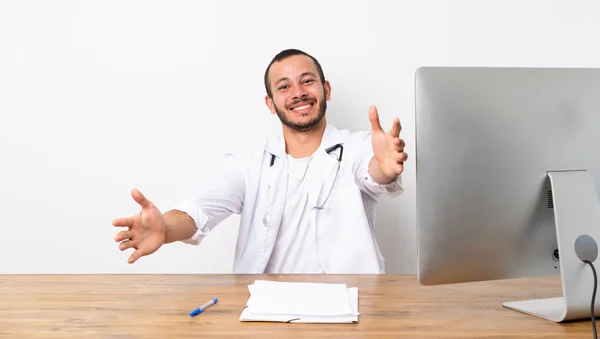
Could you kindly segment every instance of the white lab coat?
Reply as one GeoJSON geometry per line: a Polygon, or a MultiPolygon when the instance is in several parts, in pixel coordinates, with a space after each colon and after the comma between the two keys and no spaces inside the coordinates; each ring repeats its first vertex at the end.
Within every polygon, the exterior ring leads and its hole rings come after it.
{"type": "MultiPolygon", "coordinates": [[[[339,154],[339,150],[329,154],[324,150],[339,143],[344,145],[341,166],[331,195],[322,210],[312,209],[310,217],[316,228],[316,239],[318,252],[324,272],[330,274],[385,273],[384,261],[374,236],[375,204],[382,195],[395,196],[403,192],[400,178],[387,185],[380,185],[374,182],[368,172],[368,164],[373,155],[370,132],[357,132],[351,133],[327,124],[322,141],[311,162],[307,175],[320,177],[321,185],[312,184],[309,188],[309,205],[322,204],[334,181],[337,159],[333,154],[339,154]]],[[[264,273],[276,240],[281,223],[287,188],[287,161],[283,134],[266,139],[263,145],[243,149],[228,153],[224,166],[218,172],[217,177],[208,179],[208,187],[179,202],[174,208],[190,215],[196,224],[198,231],[184,243],[197,244],[219,223],[233,213],[241,215],[232,273],[264,273]],[[269,213],[267,227],[264,222],[265,213],[269,213]],[[274,164],[270,166],[272,153],[276,156],[274,164]]]]}

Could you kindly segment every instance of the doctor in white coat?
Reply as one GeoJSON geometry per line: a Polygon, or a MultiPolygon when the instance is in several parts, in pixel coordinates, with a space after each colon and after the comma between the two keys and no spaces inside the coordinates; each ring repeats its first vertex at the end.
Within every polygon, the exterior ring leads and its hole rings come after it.
{"type": "Polygon", "coordinates": [[[375,206],[382,195],[395,196],[402,193],[401,176],[407,156],[404,150],[404,142],[399,135],[401,128],[398,118],[394,119],[391,131],[385,132],[380,125],[377,110],[372,106],[369,111],[370,131],[352,133],[335,127],[326,121],[326,103],[331,97],[331,88],[318,61],[310,55],[300,50],[290,49],[281,52],[273,58],[265,73],[266,105],[273,114],[277,114],[282,123],[281,135],[266,139],[261,145],[248,145],[226,155],[223,166],[216,177],[209,179],[205,189],[182,201],[164,214],[136,188],[131,191],[132,197],[141,207],[141,211],[133,216],[115,219],[112,225],[127,228],[114,236],[120,250],[135,249],[127,261],[132,264],[141,257],[156,252],[163,244],[177,241],[197,245],[218,224],[233,213],[241,215],[232,273],[385,273],[385,267],[383,258],[374,235],[375,206]]]}

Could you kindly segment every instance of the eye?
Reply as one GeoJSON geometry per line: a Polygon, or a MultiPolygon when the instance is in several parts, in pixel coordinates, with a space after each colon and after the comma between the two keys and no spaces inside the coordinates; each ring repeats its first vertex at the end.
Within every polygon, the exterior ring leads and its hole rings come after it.
{"type": "Polygon", "coordinates": [[[306,79],[305,81],[304,79],[304,84],[312,84],[314,81],[314,79],[306,79]]]}
{"type": "Polygon", "coordinates": [[[286,85],[282,85],[278,87],[277,90],[283,90],[288,88],[288,86],[286,85]]]}

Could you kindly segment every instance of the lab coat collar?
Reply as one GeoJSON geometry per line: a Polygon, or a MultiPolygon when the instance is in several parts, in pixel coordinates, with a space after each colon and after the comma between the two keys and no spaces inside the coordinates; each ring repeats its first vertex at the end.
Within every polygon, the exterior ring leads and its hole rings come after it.
{"type": "MultiPolygon", "coordinates": [[[[343,142],[343,137],[341,132],[334,126],[328,123],[325,128],[324,134],[320,145],[316,152],[323,151],[330,147],[343,142]]],[[[286,155],[285,146],[285,140],[283,134],[283,130],[280,130],[276,135],[271,137],[267,138],[265,145],[265,149],[269,154],[273,154],[280,159],[286,155]]]]}

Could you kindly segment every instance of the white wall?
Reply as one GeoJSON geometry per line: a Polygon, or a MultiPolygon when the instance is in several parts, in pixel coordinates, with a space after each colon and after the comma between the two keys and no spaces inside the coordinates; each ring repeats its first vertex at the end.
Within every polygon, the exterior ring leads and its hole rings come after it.
{"type": "MultiPolygon", "coordinates": [[[[242,1],[13,1],[0,2],[0,273],[231,272],[237,215],[227,220],[198,247],[172,243],[133,265],[125,263],[129,253],[121,253],[112,239],[118,230],[111,226],[111,219],[136,213],[138,208],[128,193],[135,186],[164,210],[209,174],[227,146],[242,143],[279,126],[264,104],[263,71],[272,57],[280,50],[291,47],[305,50],[320,59],[333,88],[327,119],[340,127],[353,130],[370,128],[366,112],[371,103],[378,106],[383,126],[388,129],[394,116],[400,117],[408,153],[414,157],[414,105],[413,72],[420,65],[600,67],[600,1],[578,1],[421,1],[242,1]]],[[[377,233],[390,273],[414,273],[416,268],[415,223],[415,162],[408,162],[404,178],[406,193],[395,200],[383,200],[378,209],[377,233]]]]}

